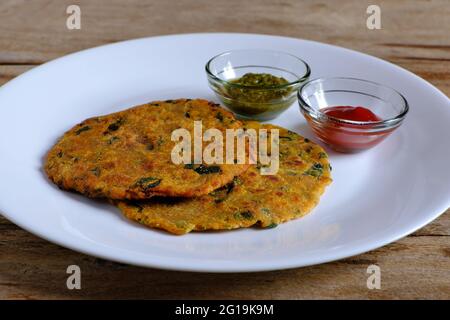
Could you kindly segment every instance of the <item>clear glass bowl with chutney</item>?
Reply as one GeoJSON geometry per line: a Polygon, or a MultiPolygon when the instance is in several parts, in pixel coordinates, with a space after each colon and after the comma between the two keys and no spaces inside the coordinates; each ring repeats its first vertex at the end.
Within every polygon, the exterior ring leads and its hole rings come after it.
{"type": "Polygon", "coordinates": [[[238,50],[226,52],[218,55],[209,60],[205,67],[210,87],[225,106],[237,114],[239,118],[263,121],[275,118],[289,107],[296,99],[296,93],[299,88],[310,76],[310,68],[306,62],[295,56],[287,53],[268,50],[251,49],[247,50],[238,50]]]}

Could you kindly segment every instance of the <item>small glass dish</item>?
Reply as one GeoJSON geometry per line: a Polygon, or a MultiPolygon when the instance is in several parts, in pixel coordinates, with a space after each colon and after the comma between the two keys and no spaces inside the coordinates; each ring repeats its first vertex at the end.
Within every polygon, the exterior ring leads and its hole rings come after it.
{"type": "Polygon", "coordinates": [[[286,53],[268,50],[250,49],[225,52],[214,57],[208,61],[205,67],[209,85],[224,105],[237,114],[241,118],[263,121],[275,118],[290,106],[295,100],[297,89],[309,78],[310,70],[308,64],[296,56],[286,53]],[[268,74],[286,79],[288,83],[268,86],[253,86],[232,83],[248,73],[253,74],[268,74]]]}
{"type": "Polygon", "coordinates": [[[409,109],[408,103],[404,96],[392,88],[384,86],[374,82],[353,78],[323,78],[312,80],[304,84],[298,92],[298,100],[301,111],[312,129],[319,139],[336,151],[349,153],[362,151],[375,146],[401,125],[409,109]],[[324,109],[338,106],[361,106],[369,110],[382,120],[376,121],[356,121],[337,118],[326,114],[324,109]]]}

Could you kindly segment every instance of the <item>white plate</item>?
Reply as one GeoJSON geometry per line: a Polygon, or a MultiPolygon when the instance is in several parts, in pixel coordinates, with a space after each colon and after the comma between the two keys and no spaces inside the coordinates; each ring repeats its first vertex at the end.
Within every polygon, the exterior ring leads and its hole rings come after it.
{"type": "MultiPolygon", "coordinates": [[[[373,57],[338,47],[307,41],[282,37],[242,34],[189,34],[135,40],[108,45],[72,54],[35,68],[0,88],[0,210],[7,218],[32,233],[68,248],[104,258],[137,265],[180,270],[224,272],[275,270],[322,263],[358,254],[381,246],[405,236],[433,220],[450,206],[450,103],[447,97],[428,83],[404,69],[373,57]],[[216,100],[207,86],[204,65],[209,58],[223,51],[244,48],[261,48],[285,51],[304,58],[312,67],[312,77],[347,76],[368,79],[394,87],[405,95],[410,103],[410,112],[402,126],[379,146],[364,153],[353,155],[330,153],[334,182],[326,191],[319,206],[308,216],[269,230],[249,229],[226,232],[194,233],[183,236],[175,236],[146,228],[124,219],[116,208],[75,194],[61,191],[46,180],[41,169],[43,157],[59,136],[73,125],[88,117],[108,113],[151,100],[184,97],[199,97],[216,100]]],[[[274,122],[315,140],[295,104],[274,122]]]]}

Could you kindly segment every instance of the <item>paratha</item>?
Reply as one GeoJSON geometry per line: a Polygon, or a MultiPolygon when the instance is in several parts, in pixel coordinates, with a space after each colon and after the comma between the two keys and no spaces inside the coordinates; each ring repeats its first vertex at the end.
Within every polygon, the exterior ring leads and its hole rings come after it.
{"type": "Polygon", "coordinates": [[[207,195],[193,198],[156,198],[145,201],[119,201],[115,203],[126,217],[149,227],[162,229],[175,234],[183,234],[193,231],[216,230],[225,230],[255,226],[270,228],[292,219],[298,218],[308,213],[318,204],[319,200],[327,185],[331,183],[330,166],[326,152],[318,145],[289,130],[272,125],[261,125],[256,122],[245,122],[245,128],[252,128],[279,129],[279,169],[276,175],[261,175],[259,164],[253,165],[240,176],[235,177],[233,181],[207,195]]]}
{"type": "Polygon", "coordinates": [[[240,128],[243,124],[234,118],[233,114],[214,103],[203,100],[178,99],[178,100],[157,101],[134,107],[120,112],[88,119],[75,126],[63,135],[47,155],[45,170],[49,178],[62,189],[76,191],[90,197],[102,197],[110,199],[145,199],[155,196],[173,196],[188,197],[204,195],[230,182],[233,178],[247,169],[249,165],[226,164],[208,165],[203,163],[195,165],[174,164],[171,158],[171,152],[176,142],[171,141],[171,135],[174,129],[183,128],[189,130],[192,135],[195,120],[202,120],[203,130],[214,127],[224,133],[226,129],[240,128]]]}

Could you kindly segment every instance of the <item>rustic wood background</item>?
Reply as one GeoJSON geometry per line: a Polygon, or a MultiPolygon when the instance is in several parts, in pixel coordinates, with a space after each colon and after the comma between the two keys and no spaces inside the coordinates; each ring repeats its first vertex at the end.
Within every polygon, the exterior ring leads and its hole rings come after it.
{"type": "MultiPolygon", "coordinates": [[[[366,28],[366,7],[374,1],[362,1],[230,0],[225,1],[197,0],[156,0],[152,1],[94,0],[87,1],[65,0],[0,0],[0,85],[37,65],[69,53],[91,47],[132,38],[179,33],[202,32],[244,32],[283,35],[320,41],[338,45],[368,53],[395,63],[423,77],[449,96],[450,90],[450,0],[414,1],[408,0],[376,1],[382,11],[382,30],[370,30],[366,28]],[[68,30],[66,26],[66,7],[71,4],[80,5],[82,13],[82,30],[68,30]]],[[[42,240],[19,228],[0,216],[0,298],[6,299],[113,298],[240,299],[363,298],[427,298],[450,299],[450,216],[448,212],[426,227],[409,236],[383,248],[351,258],[318,266],[283,271],[246,274],[203,274],[176,272],[141,268],[106,261],[74,252],[42,240]],[[78,264],[82,270],[82,290],[66,290],[66,267],[71,264],[78,264]],[[368,290],[366,286],[366,268],[371,264],[380,265],[382,273],[382,290],[368,290]]]]}

